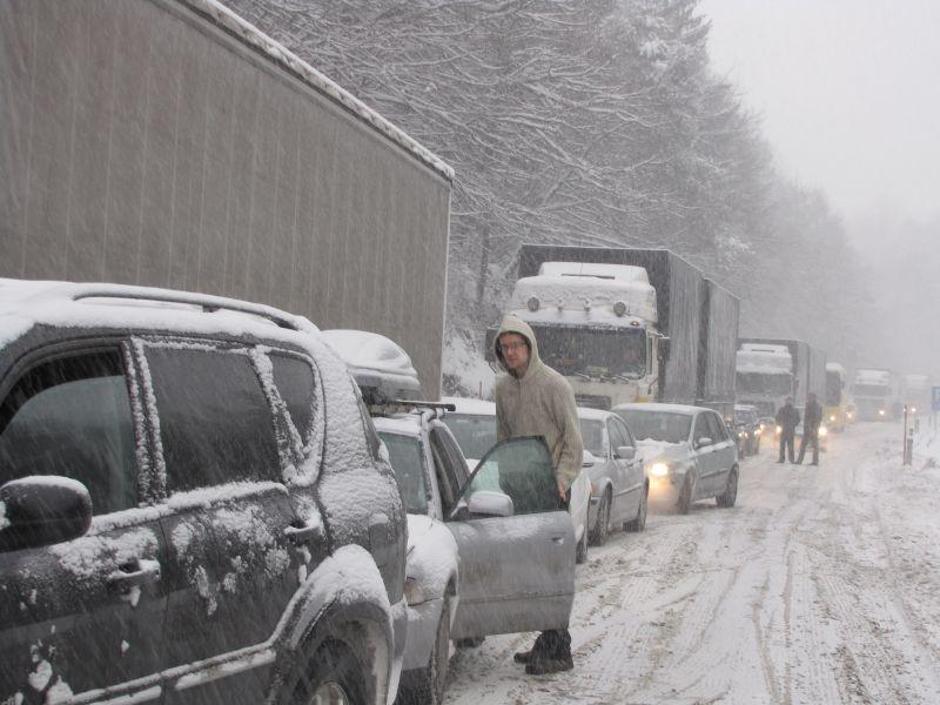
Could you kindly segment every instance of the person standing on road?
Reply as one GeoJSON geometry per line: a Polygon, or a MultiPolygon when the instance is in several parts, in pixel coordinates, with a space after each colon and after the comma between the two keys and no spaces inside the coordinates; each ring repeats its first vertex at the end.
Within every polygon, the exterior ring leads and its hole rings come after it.
{"type": "Polygon", "coordinates": [[[803,427],[803,433],[801,441],[797,464],[801,464],[804,460],[806,448],[808,443],[812,443],[813,447],[813,457],[811,465],[819,465],[819,428],[822,418],[822,408],[817,399],[815,393],[810,392],[807,396],[807,402],[804,414],[803,427]]]}
{"type": "MultiPolygon", "coordinates": [[[[494,395],[497,421],[497,441],[523,436],[543,436],[551,453],[559,494],[566,507],[570,499],[570,486],[581,470],[583,459],[583,446],[573,390],[567,380],[559,373],[541,361],[534,332],[525,322],[513,315],[506,315],[503,320],[495,342],[495,354],[506,373],[497,379],[494,395]]],[[[526,673],[539,675],[573,669],[570,631],[566,628],[541,632],[531,650],[514,654],[515,662],[526,664],[526,673]]]]}
{"type": "Polygon", "coordinates": [[[778,463],[784,463],[787,459],[790,463],[794,463],[794,443],[796,426],[800,423],[800,416],[799,412],[793,405],[793,401],[792,397],[786,397],[784,406],[779,409],[775,418],[776,424],[780,428],[779,455],[778,463]]]}

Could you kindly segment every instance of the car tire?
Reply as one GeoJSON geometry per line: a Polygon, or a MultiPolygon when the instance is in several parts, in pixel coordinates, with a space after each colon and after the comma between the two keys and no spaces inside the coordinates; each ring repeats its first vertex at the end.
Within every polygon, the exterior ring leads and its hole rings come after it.
{"type": "Polygon", "coordinates": [[[332,705],[366,705],[371,702],[365,684],[370,675],[360,662],[353,650],[341,641],[330,639],[321,645],[313,655],[307,658],[301,657],[295,667],[294,676],[287,682],[292,684],[293,690],[289,702],[293,705],[317,705],[328,703],[332,705]]]}
{"type": "Polygon", "coordinates": [[[641,532],[645,530],[648,513],[648,487],[644,486],[636,517],[632,520],[625,522],[623,526],[625,531],[634,532],[641,532]]]}
{"type": "Polygon", "coordinates": [[[733,507],[736,501],[738,484],[738,469],[735,465],[729,473],[725,491],[716,498],[717,503],[719,507],[728,508],[733,507]]]}
{"type": "Polygon", "coordinates": [[[576,553],[575,560],[576,564],[582,564],[586,562],[588,554],[589,532],[586,526],[581,538],[576,547],[576,553]]]}
{"type": "Polygon", "coordinates": [[[448,672],[450,652],[450,595],[445,595],[434,644],[429,660],[428,666],[406,684],[403,682],[396,700],[396,705],[440,705],[443,701],[448,672]]]}
{"type": "Polygon", "coordinates": [[[591,532],[590,541],[592,545],[601,546],[605,544],[609,534],[611,496],[609,491],[605,491],[598,507],[597,517],[594,529],[591,532]]]}
{"type": "Polygon", "coordinates": [[[689,513],[692,502],[692,479],[687,475],[680,490],[679,496],[676,505],[678,513],[684,515],[689,513]]]}

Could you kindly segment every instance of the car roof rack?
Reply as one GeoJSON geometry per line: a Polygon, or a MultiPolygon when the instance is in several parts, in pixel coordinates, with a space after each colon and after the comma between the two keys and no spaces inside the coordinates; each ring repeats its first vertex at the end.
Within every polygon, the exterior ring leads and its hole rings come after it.
{"type": "Polygon", "coordinates": [[[374,400],[366,404],[371,415],[388,416],[399,413],[419,412],[423,415],[429,414],[436,418],[444,412],[456,412],[456,405],[452,403],[409,399],[394,399],[390,400],[374,400]]]}
{"type": "Polygon", "coordinates": [[[241,300],[205,294],[156,288],[103,284],[79,284],[70,296],[74,302],[93,298],[166,303],[199,306],[204,313],[213,313],[219,311],[227,311],[251,315],[267,320],[284,329],[302,332],[315,332],[319,330],[314,324],[304,317],[292,314],[273,307],[241,300]]]}

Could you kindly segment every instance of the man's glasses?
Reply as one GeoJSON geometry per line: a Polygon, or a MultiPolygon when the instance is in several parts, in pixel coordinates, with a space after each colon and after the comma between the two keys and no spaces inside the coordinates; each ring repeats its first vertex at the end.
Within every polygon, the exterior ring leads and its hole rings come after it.
{"type": "Polygon", "coordinates": [[[500,344],[499,347],[501,352],[505,353],[517,350],[525,347],[525,343],[521,342],[515,342],[511,343],[505,344],[500,344]]]}

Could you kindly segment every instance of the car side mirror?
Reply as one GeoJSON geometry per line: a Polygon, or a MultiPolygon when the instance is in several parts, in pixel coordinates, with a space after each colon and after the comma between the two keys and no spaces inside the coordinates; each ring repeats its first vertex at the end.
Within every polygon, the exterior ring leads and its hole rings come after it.
{"type": "Polygon", "coordinates": [[[0,550],[7,551],[31,547],[38,547],[67,541],[84,535],[90,526],[92,518],[92,504],[88,489],[79,481],[59,476],[30,476],[5,483],[0,489],[0,505],[3,509],[0,518],[0,550]]]}
{"type": "Polygon", "coordinates": [[[632,446],[618,446],[615,453],[616,458],[631,461],[635,459],[636,455],[636,448],[632,446]]]}
{"type": "Polygon", "coordinates": [[[714,440],[709,437],[702,437],[696,441],[696,448],[700,448],[711,445],[714,440]]]}
{"type": "Polygon", "coordinates": [[[505,493],[488,490],[480,490],[470,495],[467,502],[467,510],[471,516],[509,517],[514,515],[513,500],[505,493]]]}

